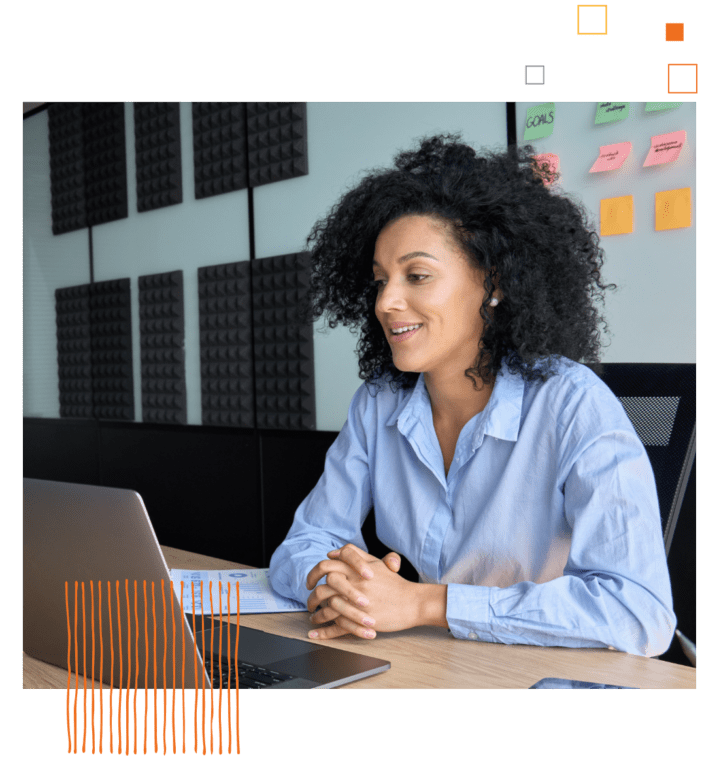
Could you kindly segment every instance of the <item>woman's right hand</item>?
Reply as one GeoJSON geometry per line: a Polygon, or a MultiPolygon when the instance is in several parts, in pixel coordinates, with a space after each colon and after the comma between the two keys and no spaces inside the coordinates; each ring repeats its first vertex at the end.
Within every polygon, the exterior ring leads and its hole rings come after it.
{"type": "MultiPolygon", "coordinates": [[[[307,601],[307,609],[310,613],[310,621],[316,623],[318,613],[322,612],[320,625],[331,623],[346,630],[335,635],[335,637],[352,634],[367,640],[366,631],[372,628],[363,622],[363,618],[372,618],[357,601],[364,598],[363,594],[350,583],[350,576],[355,580],[362,575],[349,565],[339,560],[323,560],[312,569],[307,576],[307,584],[317,582],[317,574],[322,566],[322,570],[327,571],[327,584],[318,584],[307,601]],[[331,604],[332,600],[343,600],[356,608],[355,621],[333,609],[331,604]]],[[[402,558],[395,552],[390,552],[382,558],[382,562],[394,573],[399,573],[402,558]]]]}

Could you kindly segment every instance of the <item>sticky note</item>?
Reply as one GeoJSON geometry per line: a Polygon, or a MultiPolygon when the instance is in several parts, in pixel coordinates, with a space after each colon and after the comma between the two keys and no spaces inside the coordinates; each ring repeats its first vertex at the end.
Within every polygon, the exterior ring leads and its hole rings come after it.
{"type": "Polygon", "coordinates": [[[647,156],[644,162],[643,167],[666,163],[677,159],[686,140],[686,131],[681,130],[670,133],[654,136],[651,140],[651,147],[647,156]]]}
{"type": "Polygon", "coordinates": [[[647,102],[645,110],[647,112],[658,111],[680,107],[683,104],[680,102],[647,102]]]}
{"type": "Polygon", "coordinates": [[[600,235],[604,236],[633,233],[633,195],[603,199],[600,202],[600,235]]]}
{"type": "Polygon", "coordinates": [[[555,110],[555,106],[553,102],[549,102],[538,106],[528,108],[525,124],[525,129],[523,139],[525,141],[548,137],[552,134],[555,110]]]}
{"type": "Polygon", "coordinates": [[[555,181],[559,171],[559,158],[556,154],[550,153],[544,153],[534,156],[535,159],[540,167],[547,165],[550,176],[549,182],[544,176],[542,179],[545,186],[548,186],[555,181]]]}
{"type": "Polygon", "coordinates": [[[631,150],[631,142],[623,142],[610,145],[601,146],[599,156],[591,168],[589,172],[600,172],[619,168],[624,162],[628,156],[631,150]]]}
{"type": "Polygon", "coordinates": [[[655,196],[655,231],[688,227],[691,226],[691,188],[686,188],[657,192],[655,196]]]}
{"type": "Polygon", "coordinates": [[[597,104],[597,108],[595,116],[595,124],[605,124],[620,121],[626,118],[629,112],[629,107],[630,103],[626,102],[602,102],[597,104]]]}

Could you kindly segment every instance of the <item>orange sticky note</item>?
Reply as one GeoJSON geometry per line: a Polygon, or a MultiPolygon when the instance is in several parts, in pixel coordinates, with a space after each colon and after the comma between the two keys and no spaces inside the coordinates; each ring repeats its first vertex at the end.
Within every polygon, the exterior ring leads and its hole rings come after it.
{"type": "Polygon", "coordinates": [[[651,140],[651,147],[647,156],[644,162],[643,167],[666,163],[677,159],[686,141],[686,130],[680,130],[671,133],[654,136],[651,140]]]}
{"type": "Polygon", "coordinates": [[[657,192],[655,196],[655,231],[687,227],[691,226],[691,188],[686,188],[657,192]]]}
{"type": "Polygon", "coordinates": [[[589,172],[598,172],[616,169],[622,165],[628,156],[631,149],[631,142],[622,142],[617,144],[601,146],[599,156],[591,168],[589,172]]]}
{"type": "Polygon", "coordinates": [[[601,236],[633,233],[633,195],[627,196],[603,199],[600,202],[600,232],[601,236]]]}

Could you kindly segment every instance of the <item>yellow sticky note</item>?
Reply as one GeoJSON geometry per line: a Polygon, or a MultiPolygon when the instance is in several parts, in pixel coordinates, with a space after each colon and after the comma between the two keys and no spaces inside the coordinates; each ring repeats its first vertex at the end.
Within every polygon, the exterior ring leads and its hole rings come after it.
{"type": "Polygon", "coordinates": [[[678,189],[659,192],[655,193],[655,231],[687,227],[691,226],[691,188],[678,189]]]}
{"type": "Polygon", "coordinates": [[[603,199],[600,202],[600,232],[601,236],[633,233],[633,195],[627,196],[603,199]]]}

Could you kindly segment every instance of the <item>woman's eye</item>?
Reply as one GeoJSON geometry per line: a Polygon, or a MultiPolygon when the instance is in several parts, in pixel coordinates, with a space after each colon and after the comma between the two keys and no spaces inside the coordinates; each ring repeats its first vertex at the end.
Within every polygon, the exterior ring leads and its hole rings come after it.
{"type": "Polygon", "coordinates": [[[428,277],[428,275],[422,274],[415,274],[413,273],[408,276],[412,281],[417,282],[422,282],[423,279],[428,277]]]}
{"type": "MultiPolygon", "coordinates": [[[[380,284],[384,282],[384,280],[372,280],[372,284],[375,288],[379,288],[380,284]]],[[[410,274],[412,275],[407,275],[407,277],[429,277],[429,275],[420,275],[410,274]]],[[[421,282],[420,280],[416,280],[417,283],[421,282]]]]}

